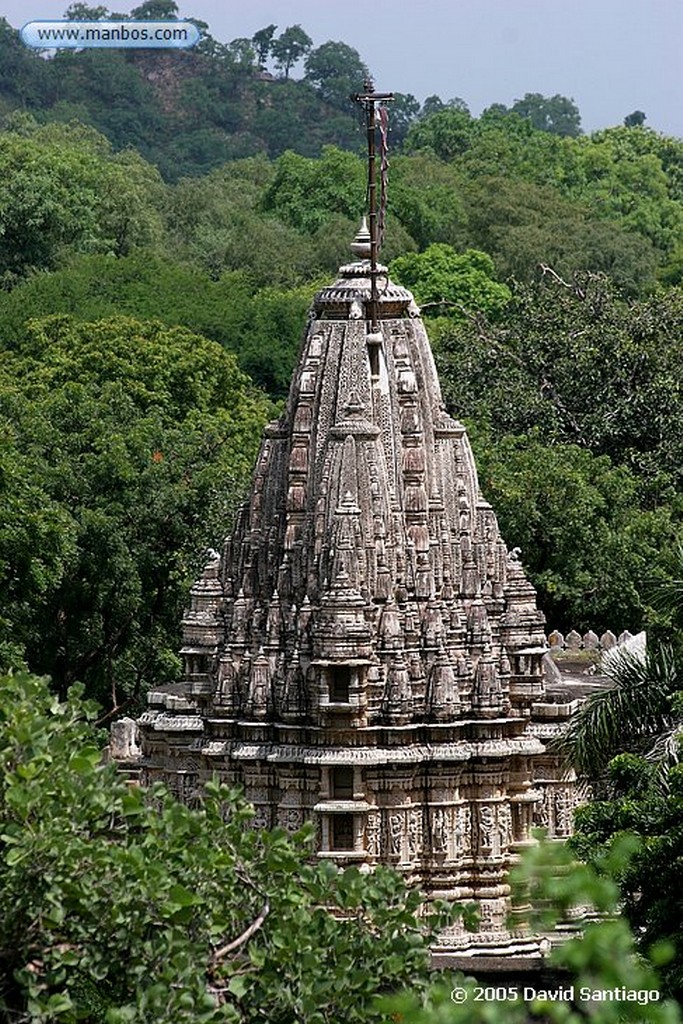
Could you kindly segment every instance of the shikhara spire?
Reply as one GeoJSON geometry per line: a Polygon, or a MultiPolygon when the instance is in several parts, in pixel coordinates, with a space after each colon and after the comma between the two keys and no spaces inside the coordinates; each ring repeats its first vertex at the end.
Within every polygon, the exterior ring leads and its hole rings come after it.
{"type": "Polygon", "coordinates": [[[342,863],[393,864],[432,896],[478,900],[483,928],[471,936],[455,927],[443,936],[442,949],[514,950],[531,941],[508,931],[506,869],[536,822],[558,836],[568,835],[574,793],[544,744],[568,709],[544,700],[544,621],[519,561],[506,550],[493,510],[480,493],[472,452],[463,426],[446,412],[425,327],[411,293],[390,281],[378,260],[374,162],[375,107],[391,97],[368,88],[358,96],[368,114],[370,227],[351,245],[356,259],[340,268],[338,280],[315,295],[284,413],[265,432],[251,490],[220,556],[213,556],[194,588],[183,623],[184,682],[178,687],[159,687],[141,721],[146,779],[162,778],[186,801],[215,773],[230,784],[240,783],[255,808],[257,826],[299,827],[309,818],[316,825],[318,854],[342,863]]]}

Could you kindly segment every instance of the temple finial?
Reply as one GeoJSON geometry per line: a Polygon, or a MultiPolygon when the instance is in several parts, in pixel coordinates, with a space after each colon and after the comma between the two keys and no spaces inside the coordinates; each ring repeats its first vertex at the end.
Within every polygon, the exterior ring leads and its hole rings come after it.
{"type": "Polygon", "coordinates": [[[371,238],[367,222],[367,217],[364,215],[359,229],[350,247],[353,253],[360,259],[366,260],[370,258],[371,254],[371,238]]]}

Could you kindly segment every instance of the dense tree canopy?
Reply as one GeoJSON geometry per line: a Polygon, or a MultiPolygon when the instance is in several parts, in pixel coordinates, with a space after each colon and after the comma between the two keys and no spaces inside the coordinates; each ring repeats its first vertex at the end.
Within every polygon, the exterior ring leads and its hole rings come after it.
{"type": "Polygon", "coordinates": [[[276,65],[284,73],[285,79],[289,79],[289,74],[293,66],[299,61],[311,50],[312,40],[299,24],[285,28],[281,35],[272,41],[270,49],[276,65]]]}
{"type": "Polygon", "coordinates": [[[433,112],[422,118],[410,132],[406,141],[405,150],[409,153],[427,149],[444,161],[450,161],[463,152],[469,147],[473,124],[473,120],[468,110],[448,107],[439,108],[432,104],[433,112]]]}
{"type": "Polygon", "coordinates": [[[14,130],[0,135],[0,231],[3,241],[0,263],[0,274],[9,281],[29,270],[54,267],[67,251],[126,253],[136,246],[159,242],[162,230],[160,208],[164,190],[157,171],[132,152],[113,156],[107,140],[89,128],[66,129],[56,124],[40,127],[30,119],[16,119],[14,130]]]}
{"type": "Polygon", "coordinates": [[[330,41],[308,52],[305,63],[305,80],[311,82],[317,89],[321,97],[333,106],[347,111],[352,103],[351,95],[362,90],[363,83],[370,73],[356,50],[344,43],[330,41]]]}
{"type": "Polygon", "coordinates": [[[152,682],[175,677],[178,626],[188,582],[208,545],[219,543],[246,485],[268,405],[236,367],[234,359],[218,345],[180,328],[122,318],[79,324],[58,316],[34,324],[14,352],[6,352],[0,364],[0,415],[4,472],[0,480],[2,643],[6,665],[22,657],[35,670],[50,674],[61,693],[76,679],[87,683],[89,693],[110,708],[144,692],[152,682]]]}
{"type": "Polygon", "coordinates": [[[489,325],[477,317],[459,322],[440,318],[432,328],[443,391],[452,411],[472,421],[472,434],[484,492],[496,507],[507,542],[520,546],[552,627],[639,629],[644,620],[658,621],[642,587],[643,578],[665,579],[672,573],[672,546],[681,535],[680,456],[678,438],[680,361],[681,296],[676,290],[639,302],[627,302],[615,295],[605,278],[589,278],[570,285],[546,273],[546,280],[533,288],[517,288],[501,322],[489,325]]]}
{"type": "Polygon", "coordinates": [[[109,18],[109,11],[105,6],[101,5],[94,6],[78,1],[71,3],[64,13],[65,20],[80,21],[97,21],[109,18]]]}
{"type": "Polygon", "coordinates": [[[159,320],[170,326],[181,325],[219,343],[235,355],[241,369],[274,397],[280,398],[287,393],[291,374],[313,290],[311,286],[283,290],[271,286],[255,290],[252,278],[242,271],[226,271],[214,279],[201,269],[191,265],[179,265],[164,257],[143,252],[118,259],[109,256],[88,256],[74,259],[67,268],[51,273],[37,274],[9,293],[0,293],[0,346],[13,348],[21,344],[31,330],[26,325],[33,319],[63,312],[86,322],[126,313],[141,320],[159,320]]]}
{"type": "Polygon", "coordinates": [[[470,240],[468,225],[469,218],[463,179],[453,166],[424,153],[408,156],[393,157],[391,166],[392,176],[388,199],[389,212],[388,227],[397,219],[421,250],[433,243],[444,242],[459,250],[466,248],[470,240]]]}
{"type": "Polygon", "coordinates": [[[573,100],[558,94],[551,97],[546,97],[537,93],[528,93],[521,99],[516,99],[511,108],[512,113],[530,121],[535,128],[561,136],[578,136],[581,132],[580,124],[581,120],[579,111],[573,100]]]}
{"type": "Polygon", "coordinates": [[[506,307],[511,297],[510,289],[495,280],[493,262],[488,254],[470,249],[459,255],[450,245],[436,243],[430,246],[422,253],[413,253],[398,257],[391,265],[391,273],[401,283],[410,288],[426,316],[444,314],[453,319],[462,319],[476,312],[484,313],[493,320],[506,307]]]}
{"type": "Polygon", "coordinates": [[[172,1024],[222,1021],[238,1024],[285,1020],[305,1024],[368,1024],[386,1019],[375,1001],[380,992],[404,987],[423,992],[428,986],[428,942],[437,919],[417,918],[421,897],[388,868],[365,877],[355,867],[343,872],[326,862],[306,863],[311,836],[308,829],[290,838],[283,830],[257,831],[247,827],[254,811],[236,793],[209,781],[195,810],[177,803],[159,787],[150,794],[129,785],[113,764],[102,764],[100,738],[85,719],[94,713],[73,691],[67,703],[58,703],[40,679],[20,675],[0,680],[4,697],[0,711],[0,962],[4,979],[0,999],[9,1012],[28,1011],[32,1019],[70,1023],[79,1020],[172,1024]]]}
{"type": "Polygon", "coordinates": [[[536,278],[540,265],[551,266],[560,276],[568,278],[581,271],[603,272],[627,295],[638,295],[650,291],[657,285],[657,254],[650,240],[637,233],[628,231],[616,221],[596,220],[585,203],[568,200],[550,186],[498,177],[481,176],[462,185],[463,199],[468,216],[467,232],[473,244],[490,254],[502,279],[512,277],[521,282],[536,278]]]}
{"type": "Polygon", "coordinates": [[[302,158],[294,153],[286,153],[276,161],[276,175],[264,196],[264,205],[267,210],[275,212],[283,221],[300,230],[309,233],[321,226],[331,213],[339,213],[359,220],[363,207],[365,172],[363,162],[357,157],[333,147],[327,147],[319,161],[302,158]]]}
{"type": "Polygon", "coordinates": [[[470,243],[504,258],[503,272],[528,277],[529,256],[515,263],[506,258],[505,249],[520,245],[514,238],[506,244],[506,233],[523,234],[525,248],[535,246],[575,268],[614,271],[620,285],[635,293],[653,286],[656,263],[667,265],[680,245],[682,217],[680,169],[683,158],[683,143],[642,128],[612,128],[582,138],[562,138],[533,128],[530,122],[508,111],[488,111],[478,120],[459,110],[444,108],[420,120],[408,133],[405,148],[409,153],[432,153],[460,174],[461,190],[470,195],[474,232],[477,219],[493,220],[498,232],[493,238],[471,238],[470,243]],[[603,230],[604,239],[590,234],[603,230]],[[599,256],[604,245],[608,255],[599,256]]]}
{"type": "Polygon", "coordinates": [[[0,17],[0,53],[3,57],[0,61],[0,107],[3,111],[36,106],[53,102],[52,91],[48,84],[49,80],[49,71],[36,53],[23,45],[17,32],[12,28],[4,17],[0,17]]]}
{"type": "MultiPolygon", "coordinates": [[[[416,197],[406,197],[397,163],[392,163],[391,202],[403,226],[421,249],[436,241],[484,250],[493,257],[499,275],[530,279],[538,262],[547,262],[565,276],[579,269],[606,272],[631,295],[653,289],[657,275],[668,284],[683,278],[681,143],[637,125],[580,136],[559,122],[576,109],[566,97],[529,94],[512,105],[494,104],[478,119],[471,116],[464,101],[428,97],[421,109],[415,97],[397,92],[391,111],[391,145],[394,150],[405,140],[405,151],[422,166],[404,174],[428,188],[445,177],[434,156],[451,166],[450,203],[423,201],[429,223],[416,219],[416,197]],[[454,210],[460,211],[457,238],[452,229],[454,210]]],[[[0,92],[9,108],[33,108],[41,119],[67,121],[76,118],[94,125],[118,148],[133,145],[169,179],[202,174],[229,161],[263,152],[275,158],[288,149],[313,158],[331,141],[357,152],[364,144],[355,111],[349,112],[348,94],[358,89],[367,70],[357,52],[343,42],[326,42],[309,50],[302,80],[273,80],[261,70],[274,44],[306,32],[299,26],[262,28],[252,39],[202,46],[195,52],[60,51],[47,62],[24,49],[8,25],[0,35],[0,64],[13,70],[0,92]]],[[[331,188],[331,210],[343,207],[331,188]]],[[[253,223],[239,234],[255,238],[253,223]]]]}
{"type": "Polygon", "coordinates": [[[621,632],[624,627],[636,632],[647,618],[650,623],[659,620],[643,589],[642,580],[665,580],[673,568],[671,550],[676,538],[683,538],[680,506],[649,508],[637,478],[627,467],[613,465],[607,456],[597,456],[575,445],[542,442],[538,432],[505,436],[496,440],[479,432],[474,424],[472,434],[482,490],[495,509],[507,544],[521,547],[522,559],[538,591],[538,600],[551,628],[621,632]]]}
{"type": "Polygon", "coordinates": [[[462,414],[491,424],[496,434],[522,433],[535,426],[545,440],[554,443],[574,443],[629,467],[652,487],[653,502],[665,496],[665,480],[680,487],[682,458],[677,428],[680,396],[676,383],[681,377],[681,317],[683,313],[683,294],[676,288],[641,301],[623,301],[604,276],[592,276],[565,283],[549,271],[537,286],[516,288],[514,300],[506,310],[505,323],[494,326],[440,324],[435,339],[449,403],[462,414]]]}

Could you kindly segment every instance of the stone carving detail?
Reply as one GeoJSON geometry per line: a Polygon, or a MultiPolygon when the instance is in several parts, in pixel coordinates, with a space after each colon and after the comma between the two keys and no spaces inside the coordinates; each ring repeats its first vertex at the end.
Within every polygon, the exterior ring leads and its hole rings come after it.
{"type": "Polygon", "coordinates": [[[301,808],[288,807],[286,808],[281,808],[279,817],[282,827],[291,832],[295,832],[303,826],[304,822],[304,816],[301,808]]]}
{"type": "Polygon", "coordinates": [[[502,851],[506,851],[513,838],[512,810],[508,803],[501,803],[497,809],[497,826],[500,843],[502,851]]]}
{"type": "Polygon", "coordinates": [[[272,817],[270,807],[256,804],[255,809],[255,814],[252,822],[254,827],[258,829],[269,828],[271,824],[271,819],[272,817]]]}
{"type": "Polygon", "coordinates": [[[567,838],[573,832],[573,813],[580,795],[575,787],[566,781],[560,782],[550,782],[543,786],[543,798],[534,806],[533,821],[534,826],[547,829],[550,835],[559,838],[567,838]]]}
{"type": "Polygon", "coordinates": [[[457,860],[471,855],[473,847],[472,818],[472,812],[470,807],[466,805],[455,808],[454,819],[454,840],[453,860],[457,860]]]}
{"type": "Polygon", "coordinates": [[[409,811],[407,818],[407,836],[409,853],[412,861],[418,860],[422,853],[423,833],[423,828],[422,811],[420,807],[409,811]]]}
{"type": "Polygon", "coordinates": [[[480,805],[478,811],[479,839],[479,850],[489,856],[498,858],[501,854],[501,836],[495,808],[488,805],[480,805]]]}
{"type": "Polygon", "coordinates": [[[543,798],[535,805],[534,812],[534,825],[541,828],[548,829],[550,825],[550,815],[549,798],[551,795],[551,790],[545,786],[543,793],[543,798]]]}
{"type": "Polygon", "coordinates": [[[432,852],[437,855],[445,855],[447,851],[448,829],[446,811],[442,808],[434,808],[431,813],[431,824],[432,852]]]}
{"type": "Polygon", "coordinates": [[[366,841],[366,848],[369,855],[374,858],[378,858],[381,854],[382,850],[382,835],[381,818],[378,812],[371,812],[367,818],[365,831],[366,841]]]}
{"type": "Polygon", "coordinates": [[[402,857],[403,851],[403,839],[405,827],[405,818],[403,812],[394,812],[389,814],[388,819],[389,843],[389,851],[392,855],[402,857]]]}
{"type": "Polygon", "coordinates": [[[554,795],[555,829],[555,834],[559,837],[566,837],[570,835],[572,830],[572,814],[573,808],[572,799],[565,786],[557,789],[554,795]]]}

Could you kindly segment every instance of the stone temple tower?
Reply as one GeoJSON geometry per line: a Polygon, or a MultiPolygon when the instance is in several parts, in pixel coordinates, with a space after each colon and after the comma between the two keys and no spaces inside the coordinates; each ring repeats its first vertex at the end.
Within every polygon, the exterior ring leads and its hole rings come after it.
{"type": "Polygon", "coordinates": [[[444,949],[497,953],[519,949],[521,940],[506,929],[506,870],[537,822],[559,836],[569,834],[572,790],[561,778],[543,743],[569,708],[543,696],[544,619],[518,559],[506,549],[492,508],[481,493],[465,428],[445,412],[429,342],[413,296],[378,268],[379,330],[369,331],[370,269],[368,240],[360,233],[353,247],[357,259],[340,269],[338,281],[316,294],[284,413],[266,429],[251,489],[231,535],[195,584],[183,623],[184,683],[155,691],[140,724],[144,778],[163,780],[188,801],[214,772],[230,784],[240,783],[256,811],[256,825],[296,829],[309,819],[316,824],[318,854],[348,865],[393,864],[429,896],[479,901],[482,929],[474,936],[455,930],[443,936],[444,949]]]}

